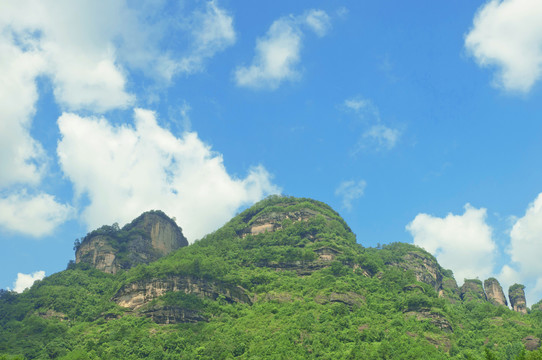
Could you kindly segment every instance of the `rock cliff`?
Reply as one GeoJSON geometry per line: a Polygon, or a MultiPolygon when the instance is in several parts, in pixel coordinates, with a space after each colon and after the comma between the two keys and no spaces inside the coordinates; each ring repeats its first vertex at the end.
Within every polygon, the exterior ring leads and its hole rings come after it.
{"type": "Polygon", "coordinates": [[[186,294],[192,294],[202,298],[209,298],[215,300],[221,296],[227,301],[231,303],[253,303],[244,289],[239,286],[230,286],[226,284],[210,280],[205,280],[195,277],[178,275],[160,279],[148,279],[142,280],[123,286],[112,299],[114,301],[121,306],[134,310],[139,308],[169,292],[182,292],[186,294]]]}
{"type": "Polygon", "coordinates": [[[526,314],[527,312],[526,300],[524,290],[525,286],[521,284],[513,284],[509,289],[509,299],[513,310],[521,313],[526,314]]]}
{"type": "Polygon", "coordinates": [[[508,304],[505,296],[501,286],[497,279],[493,278],[489,278],[484,281],[484,288],[487,299],[489,301],[495,305],[500,305],[507,306],[508,304]]]}
{"type": "Polygon", "coordinates": [[[480,301],[486,301],[487,299],[483,286],[482,281],[477,279],[465,279],[464,283],[460,289],[460,296],[463,301],[471,301],[475,300],[480,301]]]}
{"type": "Polygon", "coordinates": [[[442,269],[435,258],[432,255],[420,249],[416,251],[409,251],[398,261],[392,262],[390,265],[398,267],[408,271],[412,271],[416,278],[416,280],[427,284],[433,287],[440,297],[445,297],[451,300],[459,300],[459,290],[457,284],[449,271],[442,269]]]}
{"type": "Polygon", "coordinates": [[[114,274],[123,269],[128,269],[137,265],[149,263],[181,247],[188,245],[187,239],[183,236],[181,228],[171,219],[161,211],[150,211],[143,214],[121,229],[116,225],[102,227],[89,233],[76,248],[76,263],[86,263],[102,271],[114,274]]]}

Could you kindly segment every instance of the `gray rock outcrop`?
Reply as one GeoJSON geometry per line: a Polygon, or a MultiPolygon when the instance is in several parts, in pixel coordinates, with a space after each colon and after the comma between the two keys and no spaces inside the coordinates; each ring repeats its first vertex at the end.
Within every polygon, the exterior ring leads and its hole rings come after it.
{"type": "Polygon", "coordinates": [[[170,277],[158,279],[145,279],[123,286],[112,299],[119,305],[133,310],[138,309],[168,292],[173,292],[180,291],[186,294],[192,294],[202,298],[209,298],[215,300],[221,296],[227,301],[231,303],[253,303],[244,289],[239,286],[231,286],[210,280],[205,280],[190,276],[170,276],[170,277]]]}
{"type": "Polygon", "coordinates": [[[486,301],[487,299],[483,286],[482,281],[477,279],[465,279],[464,283],[460,289],[460,296],[463,301],[486,301]]]}
{"type": "Polygon", "coordinates": [[[524,290],[525,286],[521,284],[513,284],[509,289],[509,299],[513,310],[521,313],[526,314],[527,310],[525,294],[524,290]]]}
{"type": "Polygon", "coordinates": [[[499,305],[506,306],[508,305],[505,295],[500,284],[497,279],[493,278],[489,278],[484,281],[484,289],[488,300],[495,305],[499,305]]]}
{"type": "Polygon", "coordinates": [[[187,246],[188,242],[175,222],[161,211],[151,211],[143,214],[121,229],[116,226],[104,226],[88,234],[76,248],[76,263],[86,263],[104,272],[114,274],[123,269],[128,269],[137,265],[149,263],[183,246],[187,246]]]}

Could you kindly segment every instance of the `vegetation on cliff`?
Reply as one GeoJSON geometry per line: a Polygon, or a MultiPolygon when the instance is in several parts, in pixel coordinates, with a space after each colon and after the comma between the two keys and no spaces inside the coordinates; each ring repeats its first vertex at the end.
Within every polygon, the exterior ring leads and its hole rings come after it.
{"type": "Polygon", "coordinates": [[[327,205],[313,200],[273,196],[244,211],[215,232],[156,261],[112,274],[100,271],[85,263],[73,264],[65,271],[49,276],[21,294],[3,291],[0,296],[0,354],[0,358],[59,359],[149,358],[154,359],[268,359],[542,359],[542,353],[536,349],[536,341],[542,338],[542,311],[521,314],[486,301],[462,301],[452,273],[440,267],[432,255],[414,245],[395,243],[377,248],[365,248],[357,242],[355,236],[341,217],[327,205]]]}

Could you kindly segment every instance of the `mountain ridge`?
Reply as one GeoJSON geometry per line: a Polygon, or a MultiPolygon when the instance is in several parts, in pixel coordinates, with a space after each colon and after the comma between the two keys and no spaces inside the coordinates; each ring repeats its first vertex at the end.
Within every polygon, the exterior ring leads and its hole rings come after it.
{"type": "MultiPolygon", "coordinates": [[[[183,246],[149,262],[134,263],[113,273],[91,262],[71,263],[66,270],[47,277],[19,295],[4,291],[0,295],[0,354],[30,358],[179,358],[363,358],[448,359],[479,358],[488,354],[510,359],[536,358],[542,335],[542,312],[537,304],[530,310],[521,301],[522,285],[515,286],[513,294],[517,312],[487,300],[495,298],[492,291],[479,280],[468,281],[474,286],[459,289],[451,271],[442,268],[430,253],[411,244],[394,243],[375,248],[363,248],[341,216],[327,205],[312,199],[272,196],[243,211],[220,228],[188,246],[183,246]]],[[[125,232],[144,229],[148,235],[152,226],[138,228],[139,216],[125,232]]],[[[492,287],[500,286],[496,280],[488,279],[492,287]]],[[[112,225],[114,233],[123,231],[112,225]]],[[[91,232],[88,236],[104,235],[91,232]]]]}

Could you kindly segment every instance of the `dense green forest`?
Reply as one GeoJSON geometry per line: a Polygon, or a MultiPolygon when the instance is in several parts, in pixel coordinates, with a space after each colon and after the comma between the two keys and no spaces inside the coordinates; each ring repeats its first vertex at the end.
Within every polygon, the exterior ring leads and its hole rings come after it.
{"type": "MultiPolygon", "coordinates": [[[[463,296],[455,283],[452,272],[440,267],[432,255],[410,244],[394,243],[376,248],[363,247],[342,218],[326,204],[308,199],[273,196],[244,211],[215,232],[156,261],[111,274],[94,269],[91,264],[71,262],[66,270],[47,277],[20,294],[2,290],[0,294],[0,359],[288,359],[542,359],[542,352],[536,349],[542,336],[542,313],[536,305],[525,315],[481,298],[463,296]]],[[[115,233],[116,242],[122,243],[122,236],[115,233]]],[[[123,231],[116,226],[107,231],[123,231]]]]}

